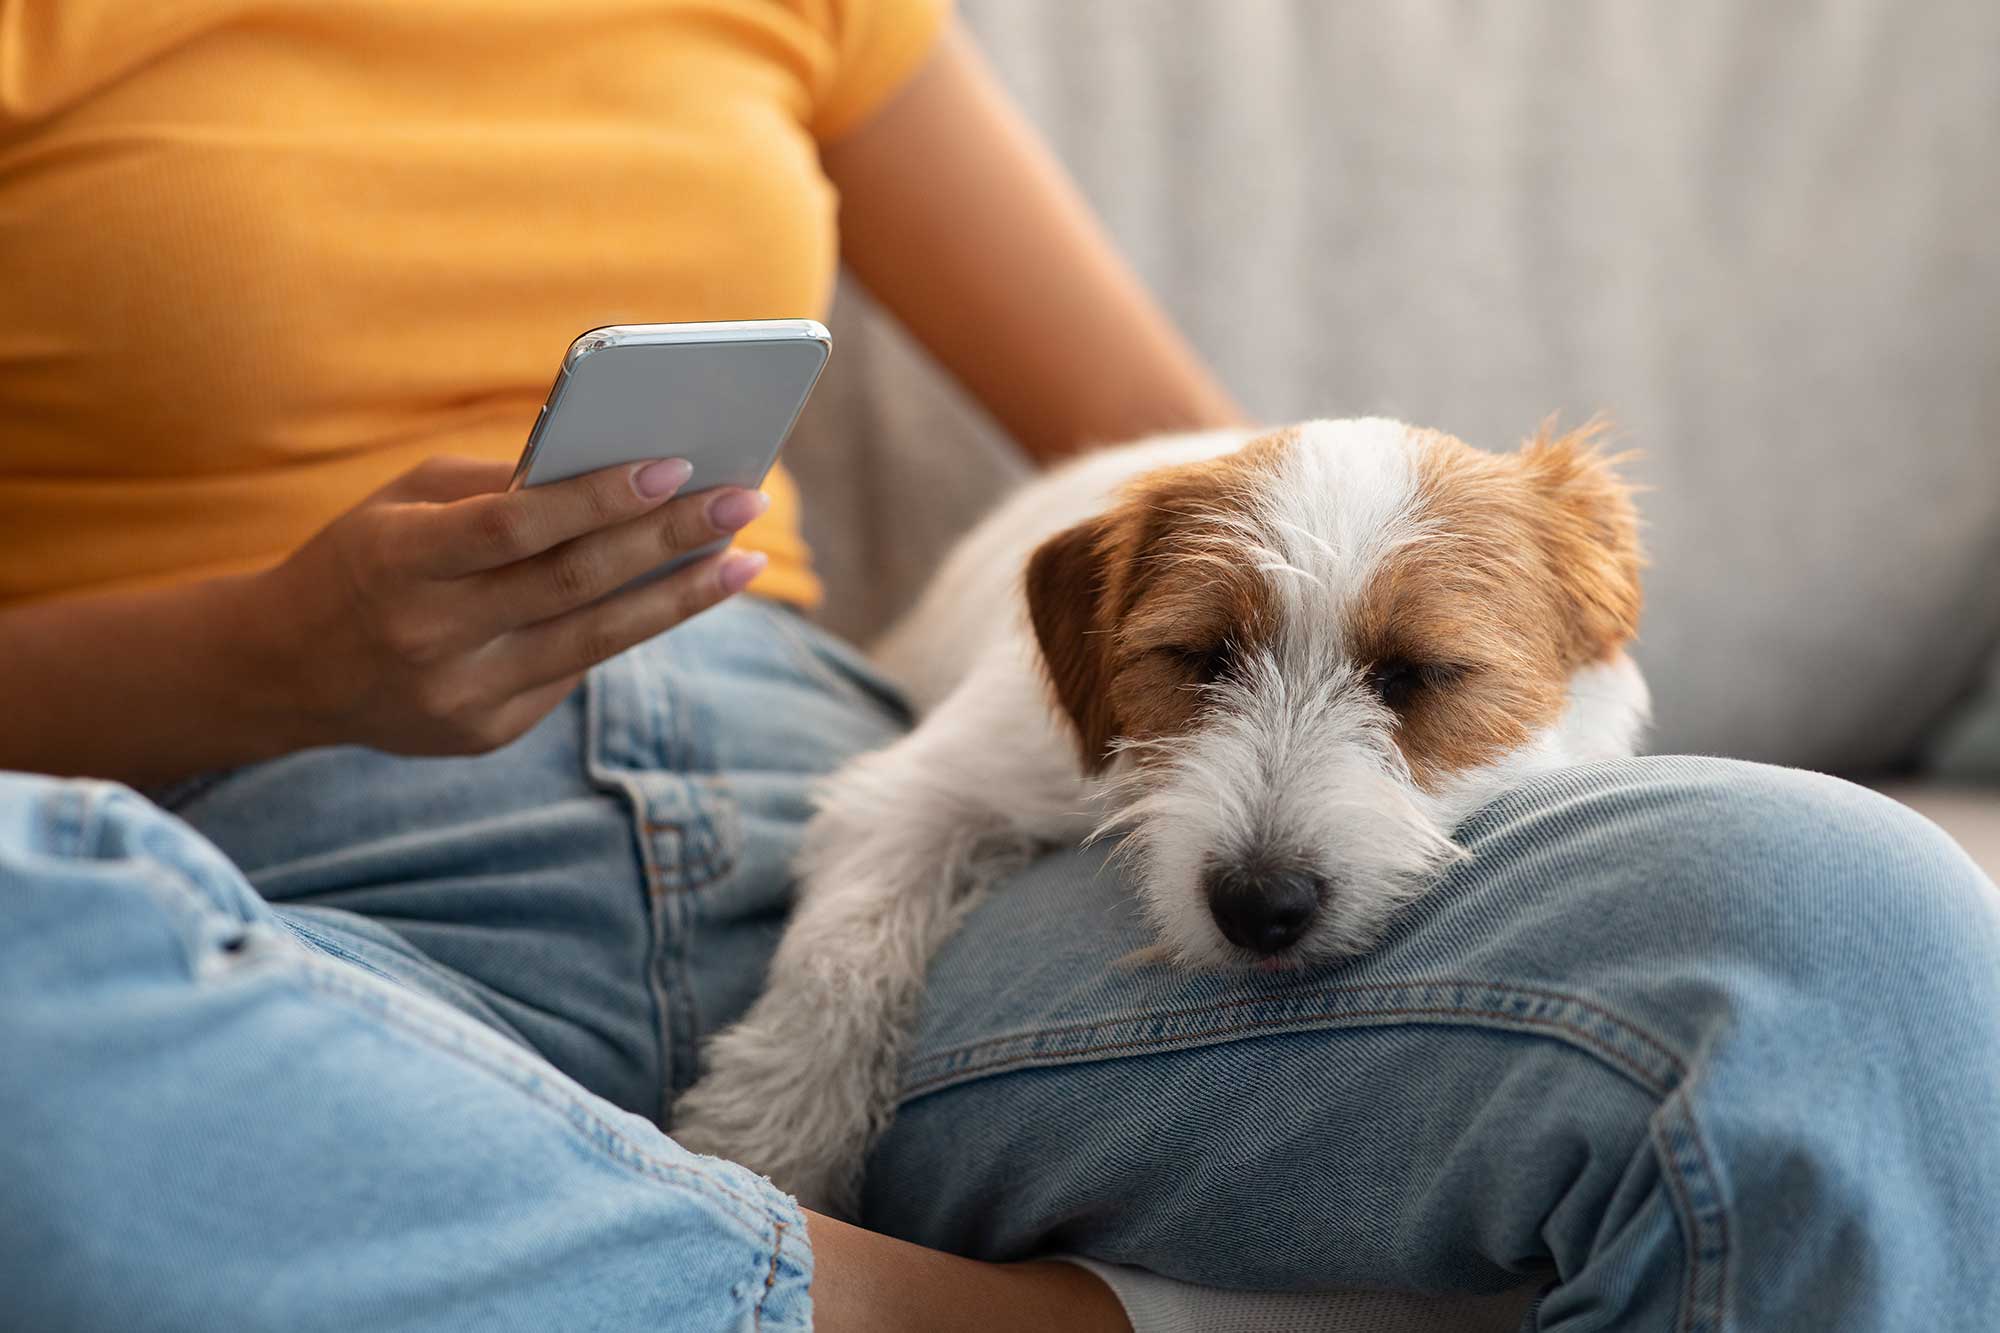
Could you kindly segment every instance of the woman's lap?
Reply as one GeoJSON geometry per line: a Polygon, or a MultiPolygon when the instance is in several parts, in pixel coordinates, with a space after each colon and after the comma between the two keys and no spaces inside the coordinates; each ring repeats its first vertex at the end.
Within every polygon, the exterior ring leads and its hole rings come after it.
{"type": "MultiPolygon", "coordinates": [[[[1888,1209],[1996,1223],[1990,1153],[1933,1182],[1970,1118],[2000,1114],[1996,1060],[1937,1061],[1937,1040],[2000,1051],[2000,1002],[1931,1020],[1940,993],[1995,995],[2000,953],[1990,888],[1922,821],[1834,780],[1712,760],[1643,760],[1556,776],[1501,801],[1466,830],[1474,854],[1368,958],[1287,976],[1191,977],[1120,961],[1146,938],[1098,850],[1050,856],[992,895],[938,960],[899,1118],[871,1164],[867,1220],[907,1237],[998,1258],[1058,1247],[1223,1285],[1493,1288],[1560,1274],[1569,1284],[1544,1307],[1713,1310],[1747,1301],[1744,1236],[1797,1222],[1782,1212],[1800,1197],[1868,1219],[1888,1209]],[[1904,1156],[1876,1155],[1928,1180],[1924,1208],[1856,1163],[1855,1126],[1888,1124],[1904,1156]],[[1775,1191],[1737,1158],[1746,1151],[1805,1173],[1775,1191]],[[1658,1292],[1663,1261],[1688,1285],[1658,1292]]],[[[412,761],[347,750],[299,755],[164,798],[226,850],[295,930],[475,1013],[617,1104],[652,1118],[693,1077],[698,1042],[748,1004],[780,927],[811,779],[902,726],[896,705],[852,655],[782,611],[744,603],[713,612],[595,673],[589,687],[517,746],[484,759],[412,761]]],[[[1880,1261],[1867,1228],[1834,1228],[1806,1272],[1880,1261]]],[[[1895,1260],[1963,1291],[1948,1243],[1926,1259],[1906,1216],[1895,1260]]]]}
{"type": "Polygon", "coordinates": [[[428,991],[532,1047],[598,1095],[654,1120],[694,1077],[700,1042],[752,1000],[789,905],[788,865],[806,818],[809,784],[848,755],[893,738],[903,717],[852,656],[782,609],[747,602],[717,609],[606,665],[530,734],[492,756],[416,760],[352,747],[309,751],[156,794],[159,801],[222,849],[287,922],[325,948],[428,991]]]}
{"type": "Polygon", "coordinates": [[[1540,1316],[1596,1313],[1621,1328],[1680,1312],[1692,1325],[1859,1327],[1937,1326],[1925,1302],[1952,1291],[1951,1327],[1981,1327],[2000,1311],[2000,1283],[1967,1235],[2000,1235],[2000,1166],[1989,1137],[2000,1116],[2000,894],[1941,833],[1898,805],[1836,779],[1731,761],[1659,757],[1574,770],[1514,791],[1460,831],[1471,856],[1364,958],[1281,976],[1190,976],[1122,959],[1147,941],[1142,922],[1100,853],[1064,853],[1032,867],[986,902],[937,960],[898,1118],[871,1162],[866,1212],[873,1226],[991,1259],[1056,1248],[1149,1267],[1190,1281],[1263,1287],[1357,1285],[1476,1291],[1561,1278],[1540,1316]]]}
{"type": "Polygon", "coordinates": [[[648,1122],[603,1102],[479,1021],[302,942],[214,848],[120,787],[0,775],[0,1181],[0,1278],[8,1327],[47,1329],[757,1328],[809,1328],[811,1259],[797,1206],[748,1170],[685,1153],[648,1122]]]}

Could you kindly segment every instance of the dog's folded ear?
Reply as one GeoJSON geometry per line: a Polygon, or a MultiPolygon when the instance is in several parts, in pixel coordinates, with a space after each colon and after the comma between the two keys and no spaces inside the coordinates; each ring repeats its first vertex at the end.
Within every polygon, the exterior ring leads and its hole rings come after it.
{"type": "Polygon", "coordinates": [[[1074,725],[1085,770],[1095,774],[1107,764],[1116,730],[1110,699],[1111,626],[1105,608],[1118,533],[1114,518],[1100,517],[1076,525],[1045,541],[1031,556],[1025,571],[1025,594],[1030,619],[1056,700],[1074,725]]]}
{"type": "Polygon", "coordinates": [[[1558,436],[1547,423],[1521,450],[1520,460],[1530,483],[1547,508],[1536,529],[1563,590],[1570,622],[1569,654],[1574,665],[1601,660],[1635,637],[1642,603],[1639,523],[1631,486],[1618,474],[1617,466],[1626,456],[1607,457],[1596,442],[1606,427],[1596,422],[1558,436]]]}

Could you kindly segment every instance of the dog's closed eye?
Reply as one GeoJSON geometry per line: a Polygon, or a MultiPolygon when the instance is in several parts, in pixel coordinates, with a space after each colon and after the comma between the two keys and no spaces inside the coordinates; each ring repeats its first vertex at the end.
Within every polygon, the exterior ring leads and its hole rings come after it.
{"type": "Polygon", "coordinates": [[[1236,666],[1236,648],[1232,642],[1226,639],[1210,644],[1172,644],[1156,650],[1160,656],[1171,662],[1176,670],[1193,683],[1200,685],[1217,684],[1232,674],[1236,666]]]}
{"type": "Polygon", "coordinates": [[[1427,693],[1444,689],[1464,679],[1470,669],[1455,663],[1419,662],[1402,659],[1384,659],[1373,664],[1363,673],[1367,685],[1388,708],[1399,715],[1406,713],[1427,693]]]}

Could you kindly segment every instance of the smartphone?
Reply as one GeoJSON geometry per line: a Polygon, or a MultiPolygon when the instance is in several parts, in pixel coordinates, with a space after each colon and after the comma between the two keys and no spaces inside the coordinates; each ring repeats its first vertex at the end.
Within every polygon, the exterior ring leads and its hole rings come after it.
{"type": "MultiPolygon", "coordinates": [[[[609,326],[589,330],[572,341],[515,470],[510,489],[559,481],[608,466],[666,457],[686,458],[694,469],[682,494],[722,486],[757,487],[771,468],[830,355],[831,334],[816,320],[797,319],[609,326]]],[[[656,578],[723,548],[727,537],[671,560],[645,577],[656,578]]]]}

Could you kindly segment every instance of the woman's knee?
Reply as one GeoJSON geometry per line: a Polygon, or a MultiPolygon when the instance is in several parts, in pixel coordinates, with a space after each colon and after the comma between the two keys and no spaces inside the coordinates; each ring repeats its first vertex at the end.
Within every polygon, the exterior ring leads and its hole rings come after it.
{"type": "Polygon", "coordinates": [[[1443,890],[1445,917],[1454,893],[1506,914],[1504,948],[1541,935],[1553,962],[1573,968],[1619,959],[1650,964],[1656,982],[1732,963],[1842,1003],[1950,984],[2000,986],[2000,892],[1943,831],[1907,807],[1853,784],[1820,774],[1720,759],[1661,757],[1596,766],[1553,777],[1499,802],[1468,824],[1463,839],[1474,855],[1443,890]]]}
{"type": "MultiPolygon", "coordinates": [[[[1817,775],[1711,759],[1649,759],[1576,770],[1526,787],[1481,813],[1460,832],[1470,856],[1369,955],[1281,976],[1192,976],[1118,961],[1144,940],[1142,921],[1095,856],[1060,857],[1000,891],[941,959],[901,1118],[874,1162],[871,1211],[878,1224],[997,1256],[1019,1255],[1055,1224],[1133,1261],[1189,1272],[1216,1256],[1158,1244],[1161,1219],[1195,1201],[1264,1209],[1306,1197],[1338,1219],[1346,1197],[1421,1149],[1439,1162],[1478,1160],[1460,1141],[1475,1123],[1513,1127],[1484,1145],[1515,1161],[1531,1123],[1550,1131],[1534,1150],[1620,1162],[1646,1149],[1650,1117],[1680,1089],[1700,1084],[1728,1105],[1796,1106],[1831,1094],[1817,1086],[1828,1060],[1852,1063],[1885,1043],[1911,1064],[1945,1062],[1939,1043],[2000,1044],[2000,898],[1956,846],[1924,819],[1862,788],[1817,775]],[[1934,1017],[1970,987],[1987,998],[1957,1028],[1934,1017]]],[[[1263,1250],[1275,1273],[1325,1261],[1309,1246],[1263,1250]]]]}
{"type": "MultiPolygon", "coordinates": [[[[2000,892],[1949,837],[1923,817],[1880,795],[1827,776],[1721,760],[1660,758],[1583,771],[1483,816],[1469,832],[1495,850],[1486,873],[1519,903],[1518,919],[1547,941],[1542,984],[1566,988],[1644,1032],[1658,1054],[1662,1113],[1680,1121],[1658,1157],[1664,1171],[1686,1166],[1682,1226],[1695,1226],[1703,1209],[1748,1272],[1768,1236],[1791,1235],[1783,1264],[1735,1293],[1747,1322],[1869,1271],[1897,1272],[1897,1288],[1969,1293],[1981,1284],[1954,1233],[1999,1224],[1988,1129],[2000,1104],[2000,892]],[[1805,1218],[1843,1219],[1844,1226],[1799,1226],[1805,1218]]],[[[1527,933],[1493,955],[1533,960],[1527,933]]],[[[1902,1326],[1905,1318],[1882,1316],[1875,1326],[1902,1326]]]]}
{"type": "Polygon", "coordinates": [[[219,851],[189,828],[129,790],[116,784],[0,773],[0,944],[12,957],[4,975],[37,991],[58,983],[83,984],[98,973],[109,979],[131,970],[118,964],[120,945],[192,973],[217,952],[236,949],[249,931],[277,928],[267,907],[219,851]]]}

